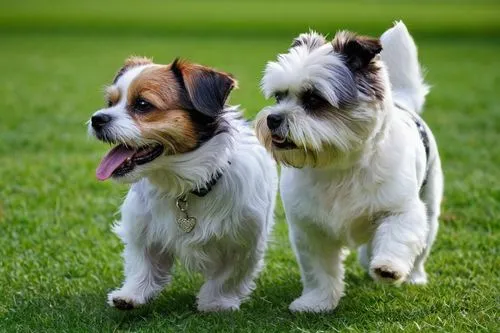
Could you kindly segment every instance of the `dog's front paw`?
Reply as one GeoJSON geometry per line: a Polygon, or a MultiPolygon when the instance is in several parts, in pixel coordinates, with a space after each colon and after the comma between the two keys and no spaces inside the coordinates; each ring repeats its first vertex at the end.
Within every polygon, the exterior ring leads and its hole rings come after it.
{"type": "Polygon", "coordinates": [[[108,294],[108,304],[111,306],[121,310],[130,310],[138,307],[146,303],[143,297],[138,297],[134,294],[128,293],[120,289],[118,289],[108,294]]]}
{"type": "Polygon", "coordinates": [[[289,307],[290,311],[295,312],[308,312],[317,313],[328,312],[333,311],[337,306],[340,299],[324,291],[320,292],[313,291],[303,295],[292,302],[289,307]]]}
{"type": "Polygon", "coordinates": [[[408,270],[403,265],[389,260],[383,261],[376,261],[372,262],[370,269],[370,274],[374,279],[378,281],[397,285],[402,283],[406,278],[408,274],[407,272],[408,270]]]}

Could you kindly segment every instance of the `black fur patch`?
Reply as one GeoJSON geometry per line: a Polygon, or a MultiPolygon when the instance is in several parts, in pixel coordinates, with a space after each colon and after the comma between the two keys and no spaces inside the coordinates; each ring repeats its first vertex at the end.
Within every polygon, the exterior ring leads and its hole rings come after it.
{"type": "Polygon", "coordinates": [[[382,51],[382,47],[379,40],[370,38],[358,37],[347,42],[344,46],[343,53],[346,57],[346,62],[349,67],[353,70],[360,70],[367,67],[373,58],[382,51]]]}
{"type": "MultiPolygon", "coordinates": [[[[225,102],[235,82],[231,80],[231,87],[227,88],[221,87],[225,91],[221,92],[213,78],[209,78],[203,77],[204,82],[200,82],[190,89],[188,89],[181,66],[181,61],[178,57],[171,65],[171,69],[180,87],[180,97],[181,107],[185,110],[189,111],[189,115],[192,122],[195,126],[198,134],[198,147],[216,135],[227,131],[228,128],[226,122],[219,116],[223,110],[225,102]]],[[[195,81],[199,80],[196,77],[195,81]]]]}
{"type": "Polygon", "coordinates": [[[191,85],[187,85],[186,87],[194,107],[199,111],[207,115],[214,116],[223,110],[226,101],[234,85],[234,81],[230,78],[226,76],[216,72],[208,70],[200,70],[193,73],[194,79],[191,85]]]}
{"type": "Polygon", "coordinates": [[[336,52],[344,56],[346,65],[351,71],[355,77],[358,90],[363,94],[381,101],[384,97],[384,85],[380,75],[380,66],[377,62],[376,56],[381,52],[382,48],[379,39],[363,36],[359,36],[354,33],[345,31],[337,34],[335,38],[332,42],[333,47],[336,52]]]}
{"type": "Polygon", "coordinates": [[[171,66],[171,70],[175,77],[178,84],[179,84],[180,90],[180,98],[181,106],[186,110],[194,110],[194,107],[192,103],[185,85],[183,75],[181,70],[179,66],[181,60],[177,57],[173,62],[171,66]]]}

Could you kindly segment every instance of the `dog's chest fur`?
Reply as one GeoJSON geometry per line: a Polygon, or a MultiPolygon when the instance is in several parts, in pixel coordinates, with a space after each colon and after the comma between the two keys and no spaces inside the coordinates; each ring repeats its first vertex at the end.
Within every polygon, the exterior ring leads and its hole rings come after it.
{"type": "Polygon", "coordinates": [[[374,231],[377,218],[391,210],[397,205],[398,198],[393,196],[394,188],[391,192],[391,182],[379,183],[374,172],[350,171],[323,174],[316,170],[308,170],[290,169],[284,168],[282,178],[282,186],[281,190],[287,214],[294,217],[295,223],[304,224],[313,223],[337,239],[344,241],[349,245],[354,245],[362,243],[368,240],[374,231]]]}
{"type": "MultiPolygon", "coordinates": [[[[128,232],[141,234],[142,242],[152,247],[164,249],[174,254],[188,270],[202,272],[210,275],[211,270],[216,270],[236,247],[240,247],[248,243],[254,242],[258,237],[249,236],[261,231],[263,227],[255,224],[250,216],[246,217],[245,210],[231,207],[230,199],[225,197],[220,188],[216,188],[205,197],[188,196],[188,215],[196,218],[196,225],[192,231],[187,233],[181,229],[177,223],[178,218],[185,216],[176,205],[176,200],[156,194],[154,188],[145,181],[142,181],[133,186],[129,192],[122,208],[123,220],[136,217],[134,221],[122,221],[114,230],[122,237],[129,238],[121,233],[128,232]],[[215,203],[214,197],[220,198],[215,203]],[[124,224],[128,228],[121,228],[124,224]],[[248,237],[240,237],[244,234],[248,237]]],[[[235,255],[231,260],[238,260],[236,250],[235,255]]]]}

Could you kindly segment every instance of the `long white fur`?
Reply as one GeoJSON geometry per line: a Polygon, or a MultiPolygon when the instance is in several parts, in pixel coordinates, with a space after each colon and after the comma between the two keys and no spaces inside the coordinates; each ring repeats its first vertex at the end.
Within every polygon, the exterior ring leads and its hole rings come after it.
{"type": "MultiPolygon", "coordinates": [[[[339,105],[339,97],[331,88],[331,82],[328,80],[335,79],[341,80],[343,75],[339,72],[337,76],[332,78],[326,70],[325,72],[325,67],[336,68],[340,70],[346,67],[339,57],[332,56],[331,52],[331,48],[319,47],[313,50],[309,49],[307,45],[302,45],[290,49],[290,53],[278,55],[278,62],[268,62],[266,69],[266,73],[272,73],[272,79],[262,81],[262,88],[268,99],[272,92],[290,90],[293,92],[297,92],[305,87],[312,87],[313,85],[324,94],[330,104],[336,107],[339,105]]],[[[336,82],[335,86],[339,89],[345,89],[341,82],[336,82]]],[[[343,74],[350,74],[346,68],[343,74]]]]}
{"type": "Polygon", "coordinates": [[[421,68],[418,62],[417,48],[404,23],[401,21],[395,23],[394,27],[384,32],[380,39],[383,46],[381,56],[387,67],[390,79],[393,86],[393,98],[395,102],[417,113],[421,113],[425,101],[425,97],[429,91],[429,87],[424,81],[421,68]]]}
{"type": "MultiPolygon", "coordinates": [[[[228,131],[217,135],[192,152],[158,158],[147,164],[138,166],[122,180],[132,185],[121,208],[121,220],[115,223],[114,232],[124,241],[125,280],[122,287],[109,294],[109,305],[114,306],[116,302],[125,302],[135,307],[144,304],[159,293],[171,279],[173,262],[176,257],[189,271],[201,272],[206,280],[197,297],[198,309],[202,311],[236,310],[255,287],[254,279],[261,269],[267,241],[273,225],[273,213],[277,188],[277,172],[275,163],[269,154],[259,143],[249,126],[239,117],[240,113],[237,107],[228,107],[223,116],[229,127],[228,131]],[[187,194],[188,214],[198,219],[195,227],[189,234],[182,231],[175,222],[178,217],[184,216],[176,206],[176,199],[187,194]],[[219,171],[223,173],[212,190],[205,197],[197,197],[189,192],[202,187],[219,171]]],[[[126,115],[121,114],[113,128],[119,133],[127,133],[123,138],[132,144],[144,142],[126,119],[126,115]]],[[[142,69],[127,72],[116,83],[122,93],[142,69]]],[[[100,112],[125,113],[124,105],[122,100],[115,107],[100,112]]],[[[126,99],[123,92],[122,99],[126,99]]]]}
{"type": "MultiPolygon", "coordinates": [[[[267,131],[266,120],[267,116],[272,113],[284,113],[287,117],[287,124],[289,128],[289,137],[295,142],[302,144],[307,149],[303,150],[281,150],[273,152],[275,156],[279,153],[281,162],[299,167],[311,163],[311,152],[323,151],[314,157],[316,166],[330,166],[335,163],[337,167],[349,166],[352,162],[353,158],[358,159],[351,153],[356,151],[366,159],[370,158],[369,144],[373,141],[370,136],[378,134],[378,130],[391,115],[381,111],[388,106],[393,105],[390,93],[381,104],[373,104],[364,94],[355,91],[355,81],[352,74],[344,62],[343,56],[335,52],[331,43],[321,44],[320,40],[325,40],[312,31],[309,37],[314,39],[315,48],[311,49],[309,44],[304,44],[291,48],[288,53],[278,55],[278,60],[267,64],[261,86],[265,96],[269,97],[278,92],[288,91],[287,99],[276,105],[264,108],[256,117],[257,134],[267,131]],[[312,87],[321,92],[322,96],[334,107],[339,108],[340,102],[357,94],[359,105],[348,113],[342,112],[331,112],[329,121],[313,117],[303,108],[299,100],[299,96],[301,92],[312,87]],[[328,146],[333,149],[323,149],[328,146]],[[352,130],[357,127],[357,131],[352,130]]],[[[390,85],[388,76],[384,74],[383,79],[386,85],[390,85]]],[[[300,36],[304,40],[306,34],[300,36]]]]}
{"type": "MultiPolygon", "coordinates": [[[[423,266],[437,232],[443,185],[443,178],[435,139],[427,127],[430,144],[430,154],[428,163],[423,144],[413,118],[422,107],[427,87],[423,82],[413,40],[402,23],[398,23],[394,28],[388,31],[382,41],[384,50],[383,60],[390,59],[385,65],[378,60],[385,82],[385,97],[383,101],[360,105],[361,110],[352,111],[360,114],[358,121],[364,116],[368,135],[359,138],[363,142],[344,157],[342,164],[326,159],[331,163],[317,167],[306,164],[296,168],[286,166],[282,168],[280,190],[290,230],[290,239],[300,267],[303,286],[302,295],[290,304],[291,311],[320,312],[334,310],[344,292],[344,248],[363,245],[360,250],[360,261],[374,279],[398,284],[404,281],[417,284],[427,283],[427,276],[423,266]],[[395,279],[385,279],[380,272],[394,272],[395,279]],[[400,105],[408,109],[404,111],[393,105],[393,95],[400,105]],[[427,184],[419,194],[420,187],[427,172],[427,184]],[[385,66],[391,74],[390,84],[385,66]]],[[[309,62],[307,55],[289,52],[298,68],[290,72],[290,87],[297,84],[296,72],[303,76],[303,82],[314,82],[316,72],[305,72],[301,55],[309,62]]],[[[280,72],[276,78],[273,71],[267,71],[262,82],[267,96],[287,83],[280,72]]],[[[319,121],[304,114],[295,126],[311,127],[319,121]]],[[[288,111],[281,103],[262,110],[264,116],[273,112],[283,112],[288,116],[288,111]]],[[[339,133],[332,130],[331,137],[351,135],[348,141],[354,141],[353,133],[339,133]]],[[[290,101],[289,109],[293,115],[300,106],[290,101]]],[[[290,157],[286,153],[274,152],[279,157],[290,157]]],[[[330,154],[327,146],[319,155],[330,154]]],[[[332,48],[328,43],[320,48],[332,48]]],[[[332,123],[318,126],[331,127],[332,123]]],[[[312,67],[322,66],[321,62],[312,67]]]]}

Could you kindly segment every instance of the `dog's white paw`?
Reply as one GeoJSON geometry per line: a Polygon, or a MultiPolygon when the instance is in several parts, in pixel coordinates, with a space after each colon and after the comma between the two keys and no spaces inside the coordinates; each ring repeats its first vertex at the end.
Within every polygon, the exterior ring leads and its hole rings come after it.
{"type": "Polygon", "coordinates": [[[408,268],[404,265],[395,261],[389,260],[380,260],[374,259],[370,266],[370,274],[375,280],[386,283],[398,285],[405,281],[408,274],[408,268]]]}
{"type": "Polygon", "coordinates": [[[239,310],[240,302],[232,299],[220,298],[221,299],[205,300],[202,301],[198,300],[197,310],[201,312],[212,312],[231,311],[235,311],[239,310]]]}
{"type": "Polygon", "coordinates": [[[108,304],[111,306],[121,310],[129,310],[140,306],[145,304],[146,300],[142,297],[138,297],[132,293],[124,291],[121,289],[117,289],[108,294],[108,304]]]}
{"type": "Polygon", "coordinates": [[[324,291],[312,291],[305,294],[295,300],[291,303],[289,307],[290,311],[295,312],[311,312],[315,313],[328,312],[332,311],[338,306],[339,299],[328,293],[324,291]]]}
{"type": "Polygon", "coordinates": [[[408,278],[407,281],[410,284],[420,285],[424,285],[427,284],[428,281],[426,272],[423,270],[416,270],[418,271],[413,271],[408,278]]]}

